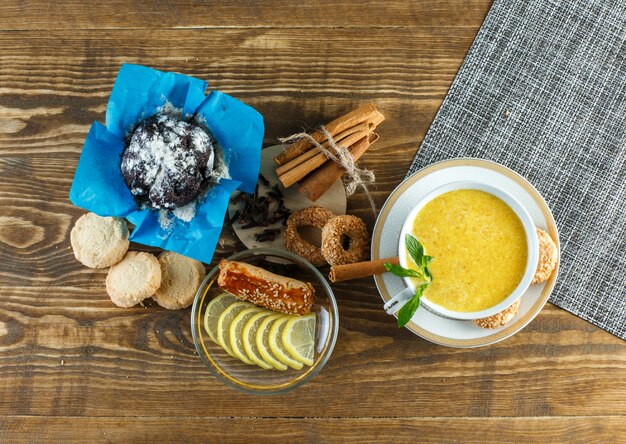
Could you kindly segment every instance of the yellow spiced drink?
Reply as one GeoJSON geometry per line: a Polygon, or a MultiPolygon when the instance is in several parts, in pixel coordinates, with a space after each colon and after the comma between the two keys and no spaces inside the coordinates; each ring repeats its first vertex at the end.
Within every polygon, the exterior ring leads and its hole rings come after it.
{"type": "MultiPolygon", "coordinates": [[[[429,266],[433,279],[423,297],[449,310],[459,312],[471,312],[485,310],[501,302],[513,292],[522,279],[526,268],[528,249],[524,227],[518,216],[504,201],[487,192],[467,189],[447,192],[429,201],[417,215],[413,223],[412,233],[424,247],[426,254],[435,257],[429,266]]],[[[416,266],[408,256],[408,263],[411,268],[416,266]]],[[[415,280],[416,285],[422,281],[415,280]]]]}

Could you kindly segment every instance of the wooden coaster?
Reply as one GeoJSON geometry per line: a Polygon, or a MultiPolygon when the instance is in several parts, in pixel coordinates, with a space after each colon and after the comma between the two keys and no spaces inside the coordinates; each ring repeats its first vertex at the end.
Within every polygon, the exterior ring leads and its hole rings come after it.
{"type": "MultiPolygon", "coordinates": [[[[315,205],[330,209],[334,214],[341,215],[346,214],[347,199],[345,189],[341,180],[336,181],[326,193],[314,203],[297,191],[297,184],[285,189],[280,183],[275,172],[277,165],[273,158],[283,150],[283,145],[275,145],[262,150],[260,173],[271,183],[268,187],[259,182],[259,196],[265,195],[270,188],[277,184],[283,193],[285,206],[293,212],[305,208],[315,205]]],[[[247,248],[268,247],[286,250],[284,242],[284,227],[281,221],[266,227],[256,227],[243,230],[237,220],[233,224],[234,232],[247,248]],[[276,229],[282,230],[273,241],[257,242],[254,235],[268,229],[276,229]]],[[[301,234],[308,241],[316,245],[320,245],[320,230],[309,227],[303,227],[301,234]]],[[[232,198],[228,208],[229,218],[232,218],[236,210],[244,205],[243,203],[233,204],[232,198]]]]}

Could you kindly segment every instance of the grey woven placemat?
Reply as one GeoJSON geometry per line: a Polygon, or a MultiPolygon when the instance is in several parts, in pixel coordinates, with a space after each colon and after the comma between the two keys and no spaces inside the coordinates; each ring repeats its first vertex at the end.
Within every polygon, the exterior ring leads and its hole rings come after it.
{"type": "Polygon", "coordinates": [[[545,197],[555,216],[561,239],[561,261],[559,277],[551,302],[626,340],[626,100],[626,65],[625,60],[626,0],[496,0],[478,34],[408,173],[436,161],[461,156],[489,159],[508,166],[528,179],[545,197]]]}

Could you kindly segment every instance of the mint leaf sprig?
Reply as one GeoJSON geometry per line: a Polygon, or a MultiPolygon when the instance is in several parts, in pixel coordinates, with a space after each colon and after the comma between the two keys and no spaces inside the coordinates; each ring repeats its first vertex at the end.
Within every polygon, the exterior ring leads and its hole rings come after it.
{"type": "Polygon", "coordinates": [[[434,258],[425,254],[424,248],[417,238],[408,233],[405,238],[405,245],[410,256],[417,266],[418,270],[405,268],[399,265],[388,263],[384,263],[385,270],[399,277],[411,277],[425,280],[426,282],[418,286],[414,295],[399,311],[397,321],[398,327],[402,327],[406,325],[420,306],[421,297],[432,281],[432,275],[427,267],[434,258]]]}

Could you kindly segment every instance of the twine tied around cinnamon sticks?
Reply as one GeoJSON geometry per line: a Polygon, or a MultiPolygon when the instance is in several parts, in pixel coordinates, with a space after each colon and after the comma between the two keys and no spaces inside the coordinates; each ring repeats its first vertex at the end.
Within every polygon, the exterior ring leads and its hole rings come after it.
{"type": "Polygon", "coordinates": [[[274,158],[277,164],[276,173],[282,185],[286,188],[298,183],[298,191],[313,202],[317,201],[339,179],[344,177],[347,194],[351,196],[358,188],[362,188],[375,214],[376,208],[368,187],[376,182],[374,175],[370,170],[358,168],[356,161],[380,138],[374,130],[385,119],[373,103],[367,103],[308,134],[304,132],[279,140],[292,143],[274,158]]]}
{"type": "Polygon", "coordinates": [[[375,175],[371,170],[359,168],[354,158],[351,154],[347,147],[337,144],[326,128],[322,125],[318,130],[324,135],[328,143],[328,148],[321,144],[310,135],[305,132],[298,133],[285,138],[278,138],[283,143],[294,142],[303,139],[307,139],[319,152],[323,153],[325,157],[339,165],[345,171],[344,182],[347,196],[353,195],[360,186],[369,202],[372,211],[376,214],[376,206],[368,187],[370,185],[375,184],[375,175]]]}

